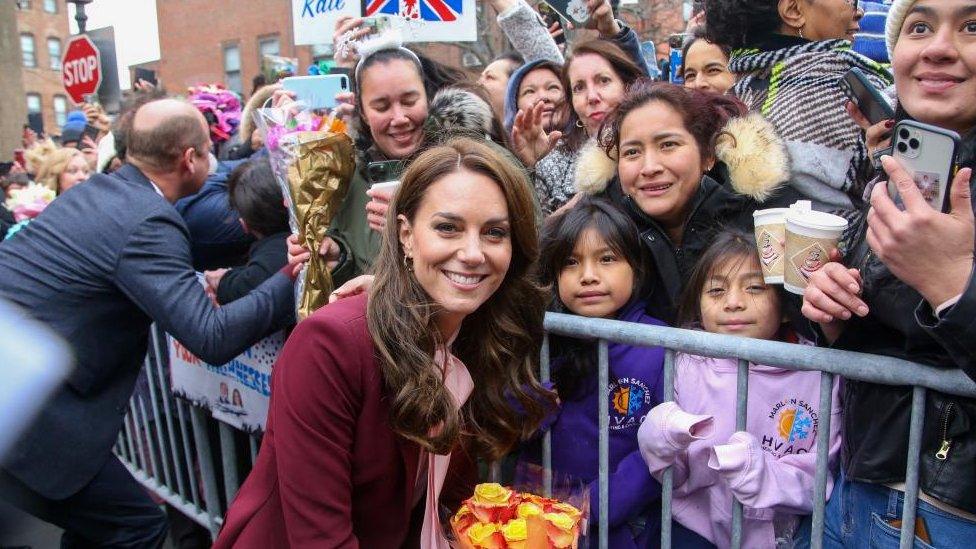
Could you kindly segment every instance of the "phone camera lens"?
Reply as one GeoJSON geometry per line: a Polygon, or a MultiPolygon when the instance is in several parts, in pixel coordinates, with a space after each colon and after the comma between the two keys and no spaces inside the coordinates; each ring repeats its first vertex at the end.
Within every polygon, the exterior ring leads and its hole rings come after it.
{"type": "Polygon", "coordinates": [[[908,130],[904,128],[900,130],[899,135],[902,139],[907,139],[910,135],[910,134],[908,130]]]}
{"type": "Polygon", "coordinates": [[[906,153],[908,149],[907,145],[903,142],[900,142],[897,147],[899,152],[904,153],[906,153]]]}
{"type": "Polygon", "coordinates": [[[918,149],[920,145],[920,143],[917,138],[913,138],[909,140],[909,144],[910,148],[914,149],[918,149]]]}

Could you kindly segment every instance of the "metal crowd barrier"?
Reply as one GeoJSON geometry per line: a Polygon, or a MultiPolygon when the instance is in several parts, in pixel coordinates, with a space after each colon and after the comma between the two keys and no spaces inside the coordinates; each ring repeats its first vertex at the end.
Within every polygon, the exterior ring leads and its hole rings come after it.
{"type": "MultiPolygon", "coordinates": [[[[879,384],[914,386],[913,393],[900,548],[913,548],[916,505],[918,494],[920,450],[926,393],[928,389],[970,398],[976,397],[976,384],[960,370],[945,370],[888,357],[670,328],[549,313],[545,322],[546,332],[571,337],[598,340],[598,373],[600,394],[608,396],[609,376],[607,343],[612,342],[638,346],[660,346],[666,349],[664,381],[665,401],[674,400],[674,351],[718,358],[734,358],[739,360],[737,392],[736,430],[745,430],[748,392],[748,363],[753,362],[795,370],[821,371],[820,401],[821,423],[817,436],[817,455],[813,505],[811,546],[815,549],[823,548],[824,513],[827,476],[832,385],[835,375],[879,384]]],[[[600,425],[599,456],[599,523],[598,548],[607,549],[608,543],[609,403],[601,397],[598,411],[600,425]]],[[[671,548],[671,529],[672,471],[667,469],[662,480],[662,549],[671,548]]],[[[740,549],[742,540],[742,504],[733,500],[732,549],[740,549]]],[[[543,469],[551,471],[551,445],[547,436],[543,443],[543,469]]],[[[542,378],[549,380],[548,337],[542,351],[542,378]]]]}
{"type": "MultiPolygon", "coordinates": [[[[817,455],[813,502],[811,547],[819,549],[823,547],[824,513],[827,480],[832,388],[835,375],[879,384],[913,386],[913,393],[900,547],[906,549],[913,547],[919,476],[919,460],[926,393],[929,389],[963,397],[976,398],[976,384],[959,369],[945,370],[892,358],[800,345],[712,334],[703,332],[552,313],[547,313],[545,323],[546,333],[578,338],[597,339],[598,345],[599,409],[599,507],[597,547],[608,548],[609,450],[609,387],[608,342],[665,348],[664,400],[673,400],[674,358],[675,351],[719,358],[739,359],[736,420],[736,430],[745,430],[748,393],[748,363],[753,362],[790,369],[822,372],[820,392],[821,423],[816,437],[817,455]]],[[[260,443],[257,437],[249,436],[247,456],[238,456],[234,435],[244,436],[228,425],[212,419],[207,412],[171,395],[165,335],[154,326],[146,362],[145,381],[133,396],[115,452],[137,480],[169,504],[211,532],[215,538],[227,507],[253,463],[260,443]],[[215,453],[220,455],[220,468],[215,467],[215,453]]],[[[672,471],[667,469],[662,480],[662,520],[661,547],[671,548],[672,471]]],[[[732,548],[740,549],[742,539],[742,504],[733,500],[732,548]]],[[[543,440],[544,491],[552,489],[551,442],[548,432],[543,440]]],[[[548,382],[550,374],[548,334],[542,349],[542,380],[548,382]]],[[[499,468],[493,465],[491,475],[497,477],[499,468]]]]}
{"type": "Polygon", "coordinates": [[[209,531],[215,539],[227,507],[256,458],[260,441],[258,437],[245,434],[212,418],[209,412],[173,396],[170,385],[168,352],[165,334],[153,324],[143,375],[137,385],[114,452],[138,481],[164,501],[209,531]],[[238,455],[235,438],[247,436],[248,453],[238,455]],[[214,457],[219,457],[220,469],[215,467],[214,457]]]}

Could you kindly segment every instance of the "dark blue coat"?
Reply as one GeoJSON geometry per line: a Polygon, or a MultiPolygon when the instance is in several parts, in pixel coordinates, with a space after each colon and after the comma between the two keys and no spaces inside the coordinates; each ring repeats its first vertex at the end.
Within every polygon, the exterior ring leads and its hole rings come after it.
{"type": "Polygon", "coordinates": [[[38,494],[53,499],[69,497],[88,483],[109,457],[146,353],[150,323],[154,321],[204,361],[216,364],[224,363],[267,334],[294,319],[293,286],[288,276],[278,273],[245,298],[217,309],[206,295],[191,265],[189,235],[183,220],[137,168],[127,164],[111,175],[98,174],[60,196],[16,237],[0,244],[0,297],[13,302],[53,329],[71,345],[76,363],[75,368],[1,466],[38,494]]]}

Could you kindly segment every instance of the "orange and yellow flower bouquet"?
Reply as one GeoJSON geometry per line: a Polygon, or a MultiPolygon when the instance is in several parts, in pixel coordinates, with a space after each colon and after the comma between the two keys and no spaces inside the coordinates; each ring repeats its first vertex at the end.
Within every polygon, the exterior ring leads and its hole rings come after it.
{"type": "Polygon", "coordinates": [[[487,483],[476,486],[474,495],[463,503],[450,522],[458,547],[465,549],[577,549],[583,517],[580,510],[570,504],[528,493],[520,493],[496,483],[487,483]]]}

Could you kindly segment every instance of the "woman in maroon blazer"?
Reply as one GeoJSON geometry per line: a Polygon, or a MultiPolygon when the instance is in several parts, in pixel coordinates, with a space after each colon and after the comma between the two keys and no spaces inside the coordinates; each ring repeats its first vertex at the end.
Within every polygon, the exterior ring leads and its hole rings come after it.
{"type": "Polygon", "coordinates": [[[267,430],[255,467],[231,506],[215,547],[446,547],[437,515],[441,505],[451,508],[470,495],[477,480],[474,458],[497,459],[535,428],[553,400],[533,376],[543,331],[544,295],[529,274],[538,252],[532,191],[522,172],[485,143],[461,138],[421,154],[407,170],[387,218],[385,238],[369,294],[341,300],[316,312],[294,330],[275,366],[267,430]]]}

